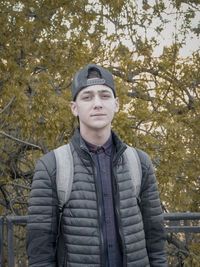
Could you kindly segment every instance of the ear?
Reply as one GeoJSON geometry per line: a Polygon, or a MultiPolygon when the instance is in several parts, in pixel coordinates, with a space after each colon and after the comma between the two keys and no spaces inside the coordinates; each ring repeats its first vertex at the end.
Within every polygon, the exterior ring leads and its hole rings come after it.
{"type": "Polygon", "coordinates": [[[117,96],[115,99],[115,112],[116,114],[119,110],[119,100],[117,96]]]}
{"type": "Polygon", "coordinates": [[[72,101],[70,103],[71,110],[74,116],[78,116],[77,106],[76,102],[72,101]]]}

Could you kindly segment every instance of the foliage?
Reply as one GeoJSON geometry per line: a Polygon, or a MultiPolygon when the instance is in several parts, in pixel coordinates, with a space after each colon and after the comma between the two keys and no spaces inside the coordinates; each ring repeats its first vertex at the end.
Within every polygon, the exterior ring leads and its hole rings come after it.
{"type": "MultiPolygon", "coordinates": [[[[199,200],[200,178],[199,125],[200,103],[199,95],[200,73],[200,64],[199,47],[187,57],[182,55],[188,41],[199,36],[199,23],[197,19],[199,12],[199,1],[184,1],[178,0],[162,1],[132,1],[128,0],[108,1],[77,0],[73,1],[57,1],[53,0],[21,1],[8,0],[0,2],[0,20],[1,30],[0,53],[0,148],[0,213],[7,215],[22,215],[27,213],[27,202],[35,163],[40,156],[57,146],[69,141],[77,124],[70,111],[69,104],[71,96],[70,92],[72,77],[77,70],[88,63],[94,62],[110,69],[115,77],[121,108],[113,122],[113,128],[125,142],[143,149],[151,155],[156,171],[162,203],[165,211],[169,212],[184,211],[200,211],[199,200]],[[164,40],[167,42],[161,51],[162,34],[170,36],[164,40]],[[164,30],[168,27],[173,29],[172,36],[164,30]]],[[[200,251],[191,239],[187,245],[192,253],[180,259],[186,263],[194,261],[199,257],[200,251]]]]}

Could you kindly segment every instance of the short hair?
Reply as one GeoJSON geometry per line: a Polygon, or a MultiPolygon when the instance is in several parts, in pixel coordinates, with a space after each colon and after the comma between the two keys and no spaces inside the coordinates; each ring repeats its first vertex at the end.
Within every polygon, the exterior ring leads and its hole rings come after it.
{"type": "Polygon", "coordinates": [[[97,78],[101,78],[101,74],[99,70],[93,67],[94,68],[90,68],[88,71],[88,75],[87,77],[88,79],[97,78]]]}

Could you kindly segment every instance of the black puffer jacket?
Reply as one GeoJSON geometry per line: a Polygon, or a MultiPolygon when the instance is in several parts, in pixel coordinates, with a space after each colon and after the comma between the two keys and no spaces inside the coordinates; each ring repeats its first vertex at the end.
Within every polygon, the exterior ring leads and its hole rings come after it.
{"type": "MultiPolygon", "coordinates": [[[[138,153],[141,161],[143,174],[142,181],[140,199],[140,209],[138,206],[138,201],[135,196],[135,192],[123,154],[126,147],[113,132],[113,139],[116,146],[116,152],[113,161],[113,182],[116,213],[123,252],[123,256],[124,266],[131,267],[145,267],[149,266],[158,267],[162,267],[167,266],[165,252],[165,237],[162,214],[155,176],[151,162],[147,154],[138,149],[138,153]]],[[[65,206],[62,219],[62,233],[66,251],[66,261],[65,266],[70,267],[103,267],[102,262],[102,248],[101,227],[99,221],[100,211],[99,213],[98,200],[99,194],[96,181],[97,177],[95,167],[85,144],[77,130],[71,141],[74,148],[73,154],[74,160],[74,180],[72,190],[69,201],[65,206]]],[[[56,179],[56,166],[54,153],[50,152],[39,160],[37,164],[33,181],[29,206],[29,221],[27,227],[27,252],[29,260],[29,266],[36,267],[46,266],[47,267],[56,267],[55,242],[58,228],[57,224],[58,220],[58,204],[55,179],[56,179]]]]}

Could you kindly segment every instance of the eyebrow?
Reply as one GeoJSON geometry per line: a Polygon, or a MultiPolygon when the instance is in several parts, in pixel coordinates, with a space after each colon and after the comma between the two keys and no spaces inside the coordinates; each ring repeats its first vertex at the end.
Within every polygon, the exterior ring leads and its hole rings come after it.
{"type": "MultiPolygon", "coordinates": [[[[111,95],[111,92],[110,91],[106,89],[101,89],[103,90],[97,90],[98,94],[99,92],[102,93],[110,93],[111,95]]],[[[82,95],[92,93],[94,93],[94,90],[89,90],[82,92],[82,95]]]]}

